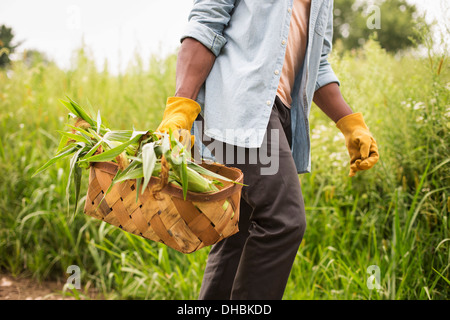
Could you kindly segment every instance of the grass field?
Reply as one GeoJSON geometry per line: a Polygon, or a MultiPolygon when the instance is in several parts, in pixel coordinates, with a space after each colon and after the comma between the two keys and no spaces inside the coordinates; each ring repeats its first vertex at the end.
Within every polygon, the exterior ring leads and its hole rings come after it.
{"type": "MultiPolygon", "coordinates": [[[[283,299],[450,299],[450,69],[447,56],[433,55],[425,59],[406,55],[400,58],[385,53],[375,41],[369,41],[361,51],[343,52],[337,47],[331,62],[341,81],[341,90],[354,111],[362,112],[379,145],[380,161],[372,170],[348,177],[348,156],[342,135],[332,122],[315,106],[311,110],[312,173],[300,176],[307,212],[307,229],[296,259],[283,299]],[[370,266],[378,266],[380,288],[371,290],[367,284],[370,266]]],[[[82,290],[67,291],[78,298],[88,289],[95,288],[108,299],[197,299],[208,252],[207,248],[189,255],[183,255],[164,246],[129,234],[84,215],[81,209],[72,217],[65,196],[66,181],[68,177],[68,161],[58,163],[37,177],[30,178],[34,171],[53,155],[59,141],[57,130],[63,130],[67,112],[58,100],[69,96],[83,105],[90,105],[110,121],[109,127],[119,129],[155,129],[161,119],[166,98],[174,93],[176,55],[151,59],[150,67],[145,69],[139,56],[122,76],[111,75],[106,68],[98,72],[89,56],[83,49],[75,53],[72,69],[65,71],[50,63],[35,63],[31,67],[17,60],[10,71],[0,71],[0,268],[15,275],[24,274],[39,280],[50,279],[66,279],[68,265],[80,266],[82,290]]],[[[85,171],[82,193],[86,192],[88,175],[85,171]]],[[[78,208],[83,208],[83,197],[78,208]]]]}

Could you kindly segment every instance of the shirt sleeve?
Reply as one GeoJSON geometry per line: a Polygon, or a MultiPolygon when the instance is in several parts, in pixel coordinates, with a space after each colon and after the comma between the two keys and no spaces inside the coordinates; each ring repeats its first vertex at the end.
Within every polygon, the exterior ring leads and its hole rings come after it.
{"type": "Polygon", "coordinates": [[[228,24],[231,17],[231,13],[235,5],[236,0],[195,0],[189,16],[189,20],[180,40],[181,41],[188,37],[195,39],[212,51],[215,56],[218,56],[222,48],[227,43],[226,39],[223,35],[223,30],[228,24]]]}
{"type": "Polygon", "coordinates": [[[319,68],[316,84],[315,91],[322,87],[330,83],[336,83],[340,86],[340,83],[331,66],[328,61],[328,57],[332,49],[333,29],[333,0],[330,5],[330,10],[327,24],[327,28],[325,33],[319,68]]]}

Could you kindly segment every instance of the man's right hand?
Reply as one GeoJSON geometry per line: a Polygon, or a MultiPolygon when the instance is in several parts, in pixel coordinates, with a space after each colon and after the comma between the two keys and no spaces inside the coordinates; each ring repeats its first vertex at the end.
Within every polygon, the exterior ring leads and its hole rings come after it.
{"type": "Polygon", "coordinates": [[[195,100],[213,65],[215,60],[215,55],[206,47],[198,41],[192,38],[185,38],[182,42],[180,50],[178,54],[176,72],[176,85],[175,96],[167,98],[166,110],[165,108],[163,119],[157,130],[160,132],[169,132],[169,128],[182,143],[186,145],[189,138],[191,139],[191,148],[194,143],[194,136],[189,135],[193,123],[202,108],[195,100]],[[181,133],[177,131],[183,129],[181,133]]]}
{"type": "Polygon", "coordinates": [[[168,133],[170,129],[171,129],[177,139],[181,142],[186,145],[186,135],[190,137],[191,147],[193,146],[195,137],[190,135],[189,133],[194,122],[201,110],[200,105],[195,101],[191,99],[182,97],[169,97],[167,100],[166,107],[164,112],[163,119],[156,131],[163,133],[168,133]],[[180,135],[179,129],[187,130],[188,134],[184,131],[185,135],[180,135]]]}

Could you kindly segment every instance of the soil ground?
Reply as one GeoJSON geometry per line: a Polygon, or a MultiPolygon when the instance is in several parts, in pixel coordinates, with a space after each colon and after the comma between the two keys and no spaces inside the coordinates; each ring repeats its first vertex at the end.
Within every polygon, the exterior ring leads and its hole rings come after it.
{"type": "MultiPolygon", "coordinates": [[[[21,277],[13,277],[12,275],[4,273],[0,273],[0,300],[74,300],[74,296],[64,296],[63,291],[64,283],[53,281],[44,281],[40,283],[32,279],[21,277]]],[[[94,299],[94,295],[90,295],[90,299],[94,299]]]]}

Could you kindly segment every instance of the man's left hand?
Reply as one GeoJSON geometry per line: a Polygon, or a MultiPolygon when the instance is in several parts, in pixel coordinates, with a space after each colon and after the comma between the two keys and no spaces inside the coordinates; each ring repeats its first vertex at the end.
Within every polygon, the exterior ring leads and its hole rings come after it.
{"type": "Polygon", "coordinates": [[[336,124],[336,125],[344,135],[346,144],[350,158],[350,170],[349,177],[355,176],[356,172],[369,169],[373,167],[377,163],[379,156],[377,144],[364,121],[363,117],[361,113],[353,113],[341,118],[336,124]]]}

